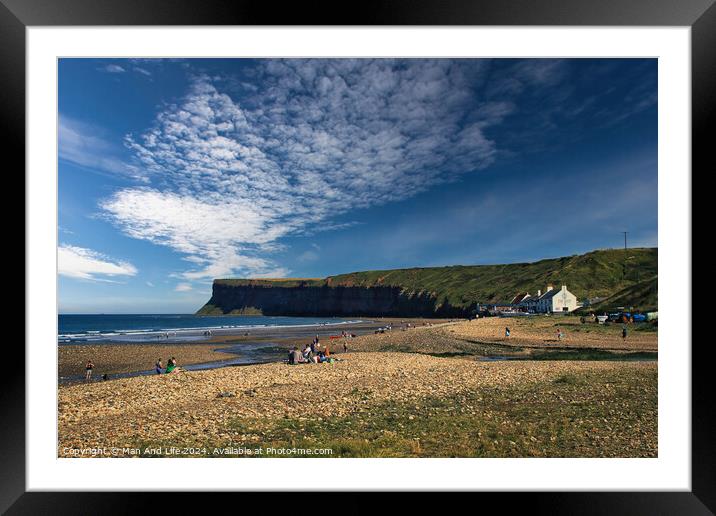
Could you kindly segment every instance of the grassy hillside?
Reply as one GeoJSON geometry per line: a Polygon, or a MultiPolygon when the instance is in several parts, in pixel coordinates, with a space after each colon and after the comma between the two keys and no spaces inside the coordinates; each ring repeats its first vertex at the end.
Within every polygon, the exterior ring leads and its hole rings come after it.
{"type": "Polygon", "coordinates": [[[598,297],[609,298],[619,293],[624,304],[635,305],[628,296],[647,300],[656,304],[658,264],[658,248],[633,248],[626,251],[619,249],[598,250],[589,253],[528,263],[401,269],[357,272],[328,277],[324,279],[307,278],[250,280],[215,280],[224,285],[272,285],[286,287],[313,286],[398,286],[408,293],[433,293],[440,303],[446,302],[457,307],[466,307],[478,302],[510,301],[517,292],[527,291],[534,295],[539,288],[543,291],[548,283],[558,288],[563,284],[580,299],[598,297]]]}
{"type": "Polygon", "coordinates": [[[654,277],[629,286],[617,292],[594,307],[595,311],[606,311],[622,307],[628,308],[633,306],[643,311],[656,311],[658,308],[658,277],[654,277]]]}

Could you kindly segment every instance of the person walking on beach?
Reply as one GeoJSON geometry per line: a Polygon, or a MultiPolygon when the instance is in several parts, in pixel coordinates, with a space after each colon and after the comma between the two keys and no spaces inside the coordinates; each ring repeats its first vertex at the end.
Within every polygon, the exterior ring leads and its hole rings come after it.
{"type": "Polygon", "coordinates": [[[91,380],[92,371],[94,367],[94,365],[91,359],[87,361],[86,366],[86,374],[85,378],[86,382],[91,380]]]}
{"type": "Polygon", "coordinates": [[[505,327],[505,338],[510,337],[510,331],[509,327],[505,327]]]}
{"type": "Polygon", "coordinates": [[[623,326],[622,333],[622,337],[623,341],[626,341],[627,335],[627,327],[625,326],[623,326]]]}
{"type": "Polygon", "coordinates": [[[162,360],[160,357],[155,364],[155,369],[157,374],[161,374],[163,369],[162,360]]]}
{"type": "Polygon", "coordinates": [[[344,352],[347,352],[348,350],[346,341],[344,338],[343,345],[344,352]]]}
{"type": "Polygon", "coordinates": [[[560,341],[561,341],[564,335],[561,329],[559,327],[557,330],[557,340],[560,341]]]}

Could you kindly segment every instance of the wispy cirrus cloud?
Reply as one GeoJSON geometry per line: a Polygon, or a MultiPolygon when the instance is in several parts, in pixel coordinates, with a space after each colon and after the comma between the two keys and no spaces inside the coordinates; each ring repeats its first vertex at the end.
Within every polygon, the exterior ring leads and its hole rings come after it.
{"type": "Polygon", "coordinates": [[[59,159],[98,173],[122,176],[141,182],[146,182],[146,176],[133,165],[125,160],[121,155],[122,148],[111,143],[101,129],[60,114],[58,129],[58,155],[59,159]]]}
{"type": "MultiPolygon", "coordinates": [[[[551,132],[554,142],[573,137],[558,128],[575,128],[576,117],[597,117],[600,101],[596,96],[587,103],[576,91],[565,60],[510,60],[492,68],[482,60],[363,59],[262,60],[240,77],[195,76],[186,95],[176,103],[165,106],[147,132],[126,137],[126,146],[134,153],[133,169],[147,186],[121,189],[100,203],[105,215],[128,235],[172,248],[194,266],[182,274],[187,281],[236,274],[279,276],[289,273],[270,259],[270,253],[280,248],[283,237],[311,234],[334,226],[336,217],[347,212],[408,199],[439,184],[458,181],[493,164],[504,151],[491,136],[500,125],[503,143],[515,150],[551,132]],[[531,125],[505,125],[522,98],[529,98],[531,125]]],[[[630,102],[636,110],[653,102],[649,97],[630,102]]]]}
{"type": "Polygon", "coordinates": [[[108,64],[108,65],[101,67],[100,70],[110,73],[123,73],[126,71],[123,67],[116,64],[108,64]]]}
{"type": "Polygon", "coordinates": [[[58,274],[73,278],[97,281],[111,281],[106,277],[127,276],[135,276],[138,271],[130,262],[115,260],[103,254],[90,249],[63,244],[58,247],[58,274]]]}
{"type": "Polygon", "coordinates": [[[409,198],[433,186],[485,168],[496,159],[496,145],[485,133],[513,110],[509,102],[476,101],[473,86],[474,64],[450,60],[274,60],[262,61],[253,71],[257,91],[245,90],[239,101],[222,91],[222,79],[197,76],[185,98],[158,114],[154,126],[142,135],[126,139],[149,186],[122,189],[100,203],[105,214],[128,235],[171,247],[197,266],[182,275],[187,279],[200,279],[237,273],[268,276],[288,274],[265,256],[282,237],[313,231],[340,213],[409,198]]]}
{"type": "Polygon", "coordinates": [[[139,73],[148,77],[152,77],[152,73],[148,70],[144,68],[138,66],[134,66],[132,69],[138,73],[139,73]]]}

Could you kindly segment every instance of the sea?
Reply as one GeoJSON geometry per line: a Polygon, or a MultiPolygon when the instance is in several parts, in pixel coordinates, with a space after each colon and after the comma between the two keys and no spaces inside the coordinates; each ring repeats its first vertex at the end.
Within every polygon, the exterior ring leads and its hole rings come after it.
{"type": "Polygon", "coordinates": [[[191,314],[59,314],[58,319],[58,345],[106,342],[127,343],[138,343],[157,342],[167,338],[174,342],[188,342],[205,340],[208,335],[235,334],[244,330],[249,333],[252,329],[265,328],[292,328],[324,326],[337,326],[362,322],[354,319],[269,316],[199,316],[191,314]]]}

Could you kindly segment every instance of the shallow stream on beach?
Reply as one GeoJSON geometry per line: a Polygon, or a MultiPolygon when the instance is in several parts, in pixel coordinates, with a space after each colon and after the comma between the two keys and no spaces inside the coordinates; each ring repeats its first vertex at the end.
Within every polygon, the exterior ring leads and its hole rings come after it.
{"type": "MultiPolygon", "coordinates": [[[[492,344],[486,344],[475,352],[431,353],[429,355],[444,358],[473,358],[478,361],[514,361],[576,360],[591,361],[658,361],[658,352],[615,352],[597,349],[565,349],[531,350],[527,352],[522,348],[492,344]]],[[[192,371],[206,370],[234,366],[241,366],[282,361],[286,358],[287,348],[275,342],[260,341],[262,342],[244,342],[214,350],[232,356],[225,360],[180,366],[183,370],[192,371]]],[[[109,375],[108,380],[140,376],[157,375],[156,370],[147,370],[113,374],[109,375]]],[[[82,383],[85,378],[81,375],[60,377],[60,384],[82,383]]],[[[96,377],[91,381],[102,381],[102,377],[96,377]]]]}

